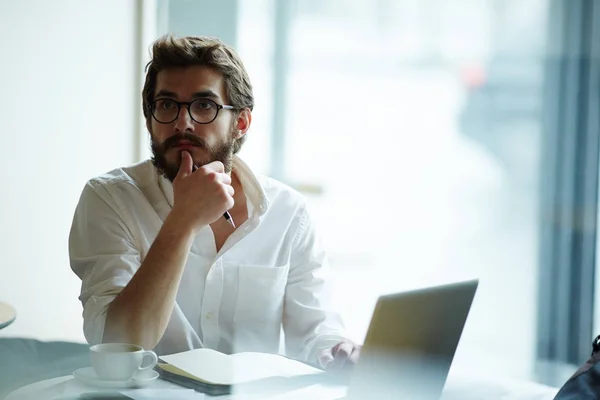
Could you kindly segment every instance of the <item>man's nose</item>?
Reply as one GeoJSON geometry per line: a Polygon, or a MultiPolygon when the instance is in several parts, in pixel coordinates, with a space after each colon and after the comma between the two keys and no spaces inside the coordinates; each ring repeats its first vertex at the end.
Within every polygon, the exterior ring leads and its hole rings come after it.
{"type": "Polygon", "coordinates": [[[189,131],[193,130],[194,126],[193,120],[191,118],[189,111],[188,106],[182,105],[179,111],[178,117],[175,121],[175,129],[182,132],[189,131]]]}

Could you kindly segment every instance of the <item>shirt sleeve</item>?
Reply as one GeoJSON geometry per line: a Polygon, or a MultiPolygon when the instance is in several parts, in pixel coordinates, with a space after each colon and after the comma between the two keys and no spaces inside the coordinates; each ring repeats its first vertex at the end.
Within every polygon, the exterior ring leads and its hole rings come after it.
{"type": "Polygon", "coordinates": [[[88,182],[82,193],[74,215],[69,237],[69,253],[71,269],[82,281],[81,292],[79,298],[83,306],[83,328],[86,339],[90,344],[96,344],[102,341],[107,309],[112,301],[128,283],[139,267],[141,258],[132,236],[123,219],[119,207],[105,187],[97,183],[88,182]]]}
{"type": "Polygon", "coordinates": [[[339,314],[332,309],[330,272],[325,252],[305,206],[300,212],[300,225],[293,243],[290,268],[285,295],[283,326],[285,337],[287,355],[318,366],[318,355],[324,350],[330,348],[344,339],[345,335],[343,323],[339,314]]]}

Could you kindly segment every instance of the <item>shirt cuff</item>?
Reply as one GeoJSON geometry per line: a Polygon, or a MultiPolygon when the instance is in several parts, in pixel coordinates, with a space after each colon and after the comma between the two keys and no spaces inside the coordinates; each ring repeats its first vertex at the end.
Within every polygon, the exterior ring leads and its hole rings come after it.
{"type": "Polygon", "coordinates": [[[116,296],[92,296],[85,302],[83,314],[84,324],[83,329],[86,340],[91,345],[102,343],[107,311],[110,304],[116,296]]]}

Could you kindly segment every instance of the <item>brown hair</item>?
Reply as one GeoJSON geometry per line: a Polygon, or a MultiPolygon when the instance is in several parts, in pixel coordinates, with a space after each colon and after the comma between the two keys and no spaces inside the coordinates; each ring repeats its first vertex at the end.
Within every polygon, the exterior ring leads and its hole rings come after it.
{"type": "MultiPolygon", "coordinates": [[[[248,74],[239,56],[233,48],[221,42],[218,38],[203,36],[176,37],[172,35],[165,35],[156,40],[152,47],[152,58],[146,66],[146,77],[142,93],[143,113],[147,121],[151,116],[149,105],[153,100],[158,73],[164,69],[176,67],[186,67],[200,65],[211,67],[223,76],[226,93],[230,104],[239,110],[247,108],[252,110],[254,106],[254,99],[252,87],[248,74]]],[[[246,138],[246,134],[234,142],[234,153],[238,152],[246,138]]]]}

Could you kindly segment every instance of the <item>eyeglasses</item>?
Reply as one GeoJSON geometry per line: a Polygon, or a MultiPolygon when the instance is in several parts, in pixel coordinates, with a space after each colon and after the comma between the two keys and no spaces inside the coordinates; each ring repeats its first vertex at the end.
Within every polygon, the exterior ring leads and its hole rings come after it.
{"type": "Polygon", "coordinates": [[[235,106],[218,104],[214,101],[209,99],[197,99],[191,102],[180,102],[167,98],[162,98],[154,101],[148,105],[152,115],[157,122],[164,124],[168,124],[173,122],[178,119],[182,104],[187,106],[189,114],[192,120],[200,124],[208,124],[212,122],[217,118],[220,109],[235,110],[235,106]]]}

